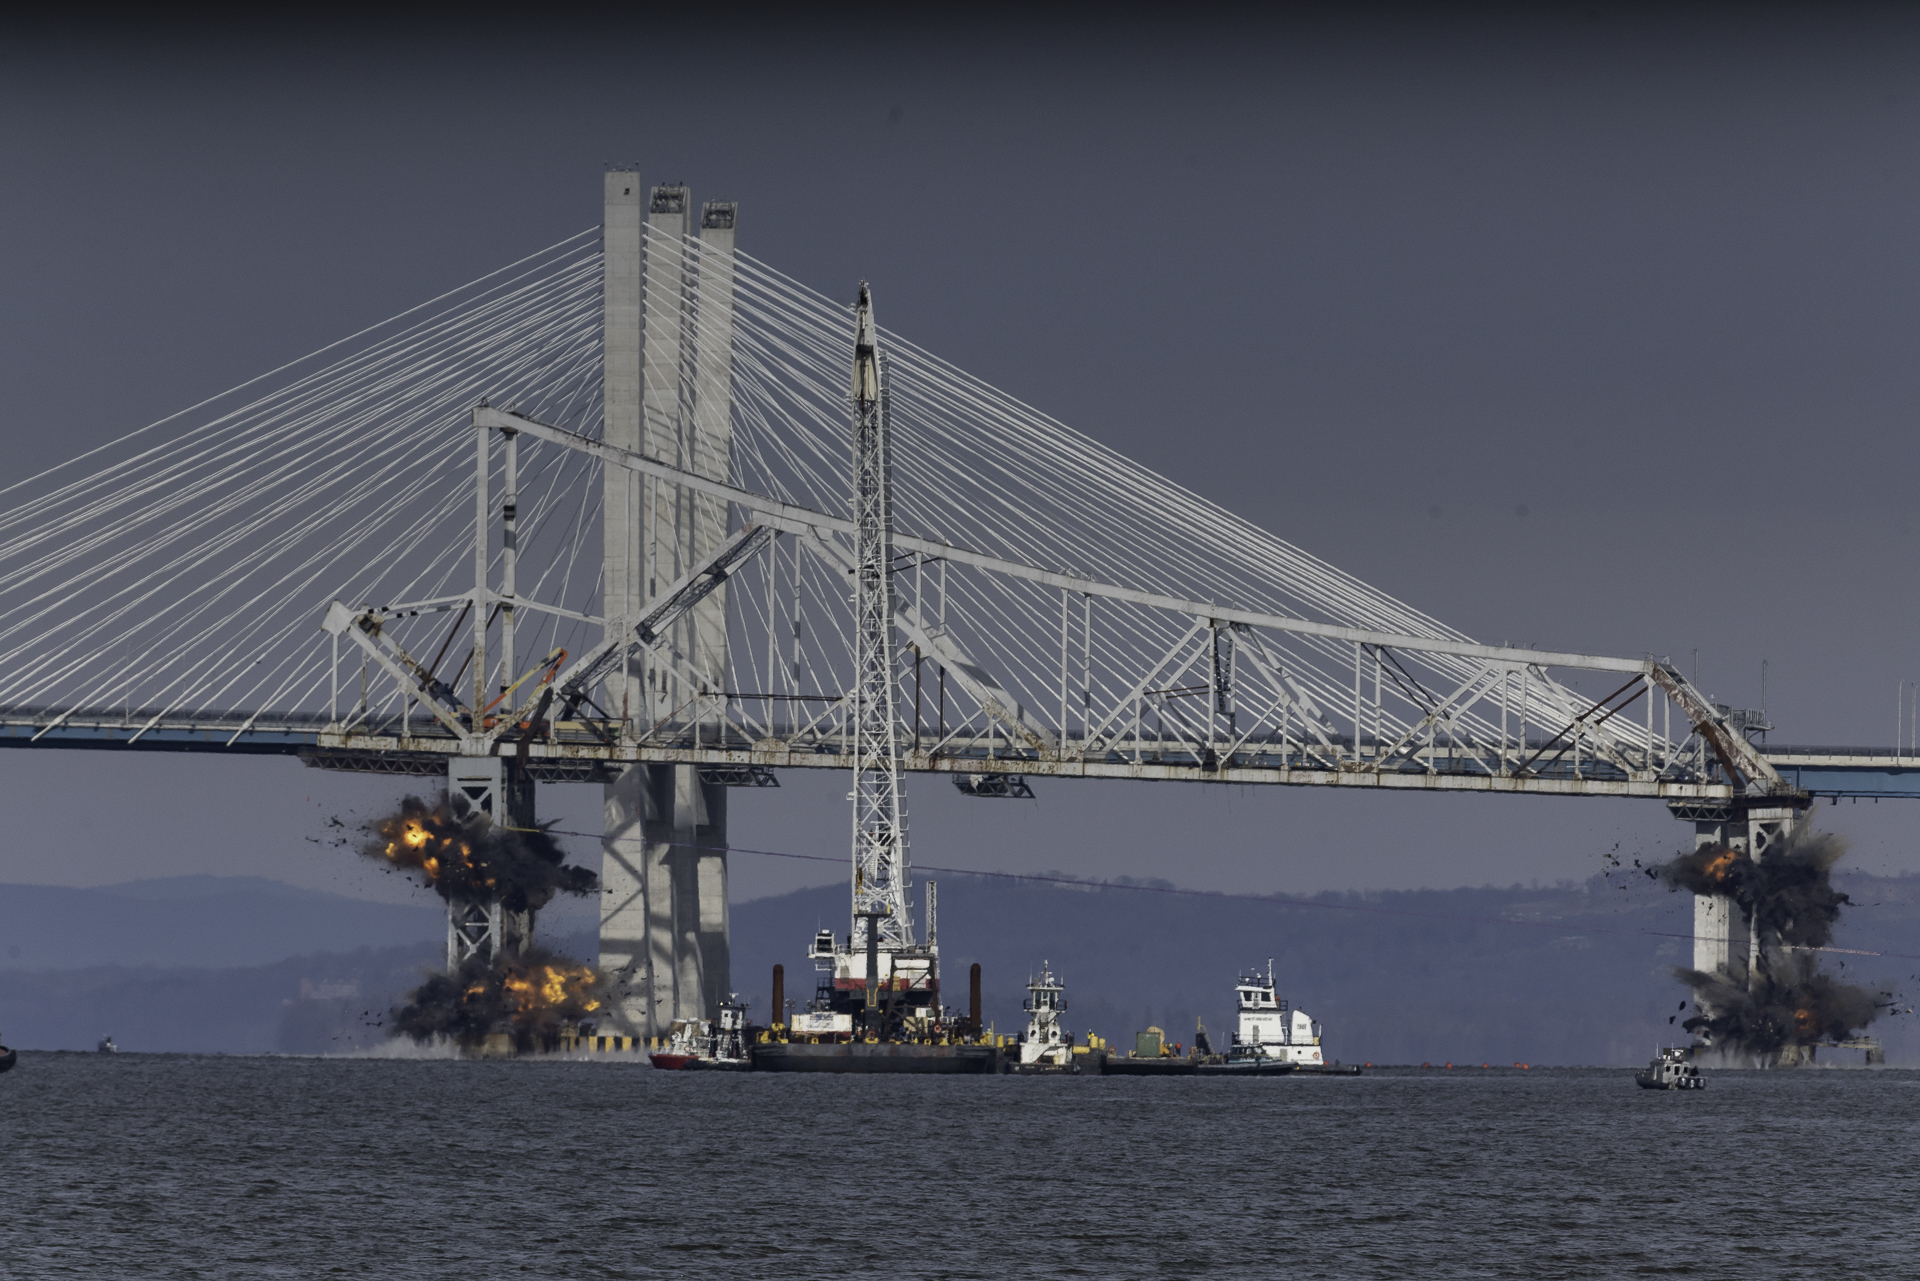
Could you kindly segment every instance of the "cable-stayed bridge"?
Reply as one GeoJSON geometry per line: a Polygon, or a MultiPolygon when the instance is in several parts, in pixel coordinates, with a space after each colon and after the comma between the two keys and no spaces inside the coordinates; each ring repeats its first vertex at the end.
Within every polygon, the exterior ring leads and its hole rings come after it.
{"type": "MultiPolygon", "coordinates": [[[[0,741],[12,746],[294,754],[323,768],[440,776],[496,813],[529,813],[534,782],[601,781],[609,788],[604,958],[646,988],[628,1013],[642,1030],[725,989],[725,788],[772,783],[782,768],[947,774],[978,796],[1025,795],[1031,778],[1074,777],[1659,798],[1714,838],[1762,843],[1820,794],[1919,795],[1920,761],[1896,753],[1756,747],[1745,713],[1711,704],[1667,660],[1485,646],[1222,509],[880,327],[857,332],[852,297],[821,294],[736,248],[736,207],[609,173],[605,222],[291,365],[6,489],[0,531],[0,741]]],[[[856,899],[891,902],[890,941],[919,947],[905,895],[905,821],[897,787],[856,823],[856,899]]]]}

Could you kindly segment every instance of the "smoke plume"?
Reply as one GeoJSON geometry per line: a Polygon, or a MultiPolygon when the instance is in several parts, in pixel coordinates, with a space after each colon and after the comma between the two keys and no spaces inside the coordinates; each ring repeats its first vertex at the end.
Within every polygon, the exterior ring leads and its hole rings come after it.
{"type": "Polygon", "coordinates": [[[589,869],[564,863],[565,853],[546,831],[503,827],[479,813],[457,813],[444,801],[434,804],[410,795],[402,800],[398,814],[368,823],[369,838],[360,848],[361,854],[413,872],[429,887],[449,902],[478,903],[499,899],[504,909],[515,912],[538,911],[558,893],[586,894],[598,889],[597,876],[589,869]]]}
{"type": "Polygon", "coordinates": [[[393,1011],[393,1028],[421,1044],[444,1037],[467,1049],[480,1049],[493,1034],[506,1034],[518,1053],[555,1048],[564,1025],[592,1016],[604,1003],[604,980],[597,970],[532,945],[497,963],[478,957],[471,958],[454,973],[433,975],[410,995],[406,1004],[393,1011]]]}
{"type": "Polygon", "coordinates": [[[1803,833],[1756,862],[1741,851],[1729,848],[1707,848],[1678,856],[1656,872],[1670,887],[1698,894],[1727,896],[1740,905],[1757,927],[1764,945],[1769,942],[1789,947],[1827,947],[1841,909],[1851,900],[1830,883],[1830,870],[1845,852],[1844,843],[1829,833],[1803,833]]]}
{"type": "Polygon", "coordinates": [[[1675,974],[1693,987],[1703,1012],[1685,1021],[1688,1031],[1704,1032],[1715,1047],[1739,1055],[1771,1058],[1787,1047],[1848,1039],[1888,1009],[1884,994],[1839,981],[1821,971],[1814,955],[1773,949],[1762,951],[1760,968],[1751,981],[1679,968],[1675,974]]]}
{"type": "Polygon", "coordinates": [[[1771,1059],[1785,1049],[1850,1038],[1889,1008],[1886,994],[1843,982],[1821,971],[1817,949],[1828,946],[1847,895],[1831,885],[1830,871],[1846,849],[1831,833],[1800,833],[1756,862],[1735,848],[1707,848],[1680,855],[1653,873],[1673,890],[1728,897],[1746,917],[1758,944],[1755,972],[1739,976],[1675,967],[1674,975],[1693,989],[1699,1013],[1682,1024],[1688,1031],[1704,1035],[1715,1048],[1734,1055],[1771,1059]]]}

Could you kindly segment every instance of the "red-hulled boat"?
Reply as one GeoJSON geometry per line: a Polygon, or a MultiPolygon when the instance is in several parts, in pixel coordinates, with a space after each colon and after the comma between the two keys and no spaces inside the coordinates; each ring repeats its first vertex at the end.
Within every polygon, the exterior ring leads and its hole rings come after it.
{"type": "Polygon", "coordinates": [[[660,1070],[748,1070],[751,1065],[751,1050],[747,1035],[745,1005],[732,995],[721,1005],[717,1022],[704,1019],[676,1020],[671,1027],[667,1047],[649,1054],[650,1063],[660,1070]]]}

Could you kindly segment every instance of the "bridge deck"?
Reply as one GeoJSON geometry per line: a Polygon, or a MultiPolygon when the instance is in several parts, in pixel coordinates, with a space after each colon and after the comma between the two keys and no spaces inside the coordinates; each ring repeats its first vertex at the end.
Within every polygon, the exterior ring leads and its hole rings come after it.
{"type": "MultiPolygon", "coordinates": [[[[1319,744],[1248,742],[1208,753],[1187,742],[1149,737],[1087,751],[1070,741],[1066,753],[1040,751],[999,738],[935,739],[930,733],[904,752],[909,771],[942,774],[1016,773],[1033,776],[1555,795],[1618,796],[1681,800],[1724,799],[1732,794],[1724,783],[1701,783],[1624,770],[1611,762],[1561,759],[1519,774],[1519,758],[1501,763],[1490,749],[1436,747],[1378,766],[1375,744],[1363,739],[1356,762],[1351,739],[1319,744]]],[[[321,718],[255,716],[240,712],[185,718],[144,717],[16,715],[0,718],[0,747],[300,756],[320,768],[427,776],[444,774],[446,758],[459,753],[459,742],[430,721],[416,720],[405,734],[344,733],[321,718]]],[[[797,744],[776,737],[752,740],[708,726],[700,743],[690,727],[666,741],[608,742],[577,728],[554,741],[503,743],[502,754],[523,757],[541,779],[583,781],[605,777],[627,762],[686,763],[710,767],[852,769],[852,760],[835,737],[797,744]]],[[[1815,797],[1920,797],[1920,757],[1883,748],[1788,746],[1767,750],[1766,757],[1789,782],[1815,797]]]]}
{"type": "MultiPolygon", "coordinates": [[[[925,733],[905,748],[903,766],[913,772],[957,774],[1012,773],[1039,776],[1418,790],[1633,796],[1668,799],[1723,799],[1729,788],[1625,770],[1611,762],[1544,757],[1527,774],[1516,771],[1526,758],[1513,747],[1504,765],[1491,749],[1429,747],[1381,765],[1378,744],[1363,740],[1356,760],[1351,740],[1316,743],[1246,741],[1212,748],[1167,737],[1131,739],[1089,750],[1070,739],[1065,751],[1042,751],[998,737],[939,738],[925,733]]],[[[12,717],[0,720],[0,746],[299,756],[318,766],[359,772],[439,775],[460,742],[431,721],[415,720],[404,733],[344,733],[320,719],[255,717],[234,713],[190,718],[123,716],[12,717]]],[[[502,743],[501,754],[526,759],[538,777],[556,781],[601,779],[628,762],[687,763],[710,767],[852,769],[852,757],[834,734],[795,742],[777,737],[754,739],[705,725],[652,741],[622,742],[575,730],[551,740],[502,743]]]]}

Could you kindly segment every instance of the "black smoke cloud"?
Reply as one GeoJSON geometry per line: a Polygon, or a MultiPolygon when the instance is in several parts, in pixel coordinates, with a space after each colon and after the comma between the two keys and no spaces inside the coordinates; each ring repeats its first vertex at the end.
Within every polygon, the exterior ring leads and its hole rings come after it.
{"type": "Polygon", "coordinates": [[[1730,897],[1746,911],[1764,939],[1789,947],[1823,947],[1830,944],[1841,909],[1851,901],[1831,884],[1830,871],[1846,850],[1843,841],[1828,833],[1807,833],[1794,838],[1756,862],[1742,852],[1727,848],[1708,848],[1681,855],[1655,871],[1660,880],[1676,890],[1730,897]]]}
{"type": "Polygon", "coordinates": [[[565,853],[545,830],[509,828],[492,823],[484,814],[454,811],[445,801],[433,803],[408,795],[394,815],[367,823],[368,838],[359,848],[363,855],[412,872],[445,900],[462,903],[482,903],[498,898],[505,909],[517,912],[539,911],[558,893],[586,894],[598,889],[597,875],[587,868],[565,864],[565,853]]]}
{"type": "Polygon", "coordinates": [[[444,1037],[469,1050],[483,1047],[491,1036],[505,1033],[517,1053],[555,1048],[564,1026],[593,1016],[605,1004],[604,980],[597,970],[542,948],[530,946],[498,964],[481,957],[470,958],[451,974],[433,974],[393,1012],[392,1026],[398,1033],[423,1043],[444,1037]]]}
{"type": "Polygon", "coordinates": [[[1844,843],[1829,833],[1802,833],[1756,861],[1734,848],[1707,848],[1680,855],[1654,872],[1671,890],[1728,897],[1747,918],[1759,944],[1755,972],[1740,977],[1676,967],[1673,974],[1693,989],[1700,1012],[1682,1025],[1718,1049],[1737,1055],[1771,1059],[1785,1049],[1850,1038],[1890,1007],[1889,994],[1840,981],[1822,970],[1816,950],[1830,945],[1841,911],[1851,900],[1831,884],[1830,871],[1845,851],[1844,843]]]}
{"type": "Polygon", "coordinates": [[[1714,1046],[1731,1052],[1767,1058],[1786,1048],[1848,1039],[1891,1007],[1888,994],[1841,982],[1820,970],[1815,955],[1776,950],[1762,952],[1760,968],[1750,982],[1688,969],[1676,969],[1676,976],[1693,987],[1703,1012],[1685,1021],[1684,1028],[1705,1034],[1714,1046]]]}

